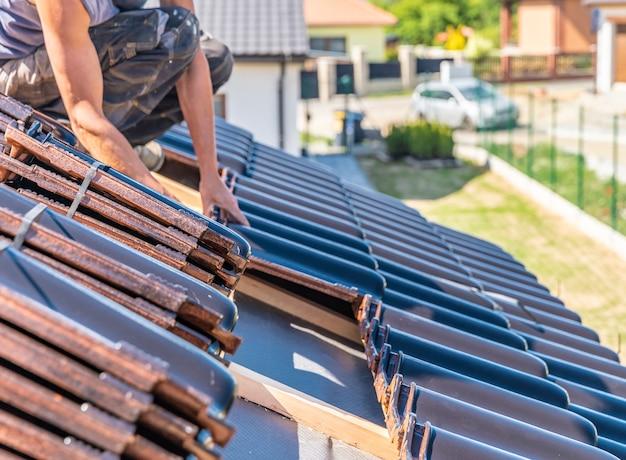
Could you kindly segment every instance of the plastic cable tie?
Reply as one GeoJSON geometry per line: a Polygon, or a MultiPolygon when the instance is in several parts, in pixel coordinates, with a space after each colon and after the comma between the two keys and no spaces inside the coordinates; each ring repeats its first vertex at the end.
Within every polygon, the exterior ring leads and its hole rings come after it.
{"type": "Polygon", "coordinates": [[[70,207],[67,212],[66,217],[73,218],[87,192],[89,187],[97,172],[104,165],[98,161],[94,161],[91,166],[89,170],[85,176],[77,193],[70,207]]]}
{"type": "Polygon", "coordinates": [[[14,238],[11,246],[19,250],[23,245],[25,241],[26,236],[31,227],[34,222],[38,221],[43,212],[47,209],[47,206],[42,203],[39,203],[25,214],[22,219],[22,221],[14,238]]]}

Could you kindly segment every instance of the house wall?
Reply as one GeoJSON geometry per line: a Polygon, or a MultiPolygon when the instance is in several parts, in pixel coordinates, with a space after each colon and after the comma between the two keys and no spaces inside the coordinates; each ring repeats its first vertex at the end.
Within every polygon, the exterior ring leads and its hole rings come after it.
{"type": "Polygon", "coordinates": [[[591,10],[584,6],[580,0],[522,0],[519,5],[518,13],[519,47],[522,54],[550,54],[556,51],[564,53],[570,53],[589,52],[591,46],[595,41],[595,37],[591,30],[591,10]]]}
{"type": "Polygon", "coordinates": [[[555,51],[556,43],[556,35],[555,22],[557,13],[553,0],[524,0],[520,2],[518,9],[518,46],[522,54],[551,54],[555,51]]]}
{"type": "Polygon", "coordinates": [[[596,83],[598,91],[603,92],[608,92],[614,89],[615,77],[615,52],[626,53],[626,50],[615,50],[616,43],[615,39],[616,25],[612,20],[624,18],[626,21],[626,2],[622,5],[605,5],[600,8],[599,29],[597,35],[597,48],[596,83]]]}
{"type": "Polygon", "coordinates": [[[346,50],[348,55],[355,46],[363,47],[366,51],[369,59],[372,61],[385,61],[385,28],[382,26],[356,26],[354,27],[309,27],[308,31],[310,37],[346,37],[346,50]]]}
{"type": "Polygon", "coordinates": [[[568,53],[589,52],[592,46],[595,42],[595,36],[591,30],[591,9],[584,6],[580,0],[561,0],[560,27],[561,41],[560,48],[561,52],[568,53]]]}
{"type": "MultiPolygon", "coordinates": [[[[236,65],[230,80],[221,91],[225,96],[227,120],[252,132],[257,141],[279,148],[279,123],[278,92],[280,77],[280,62],[265,63],[238,61],[236,65]]],[[[300,138],[297,126],[298,115],[297,111],[300,94],[300,64],[291,63],[287,65],[285,81],[284,118],[285,148],[290,154],[299,155],[300,149],[300,138]]]]}

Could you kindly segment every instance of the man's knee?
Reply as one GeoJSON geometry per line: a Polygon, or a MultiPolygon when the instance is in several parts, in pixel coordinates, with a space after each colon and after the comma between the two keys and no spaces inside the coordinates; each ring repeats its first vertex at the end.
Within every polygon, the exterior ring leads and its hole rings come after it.
{"type": "Polygon", "coordinates": [[[234,65],[234,59],[232,53],[226,45],[219,41],[210,37],[206,37],[201,42],[201,47],[203,52],[208,60],[211,73],[211,78],[213,86],[213,92],[216,93],[229,79],[232,73],[234,65]]]}
{"type": "Polygon", "coordinates": [[[167,46],[171,46],[175,57],[190,62],[198,51],[200,44],[201,31],[198,19],[191,11],[181,7],[164,8],[164,10],[169,16],[165,32],[161,41],[167,46]]]}

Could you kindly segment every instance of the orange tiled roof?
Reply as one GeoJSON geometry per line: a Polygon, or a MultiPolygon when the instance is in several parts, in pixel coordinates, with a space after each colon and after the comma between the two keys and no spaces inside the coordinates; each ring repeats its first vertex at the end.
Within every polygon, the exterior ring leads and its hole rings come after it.
{"type": "Polygon", "coordinates": [[[304,0],[306,22],[308,27],[315,26],[386,26],[393,25],[397,22],[397,18],[393,15],[374,5],[365,0],[304,0]]]}

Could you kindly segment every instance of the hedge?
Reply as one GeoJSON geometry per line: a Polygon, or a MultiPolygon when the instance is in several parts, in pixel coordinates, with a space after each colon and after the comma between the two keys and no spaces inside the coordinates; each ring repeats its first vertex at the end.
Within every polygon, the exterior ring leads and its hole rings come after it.
{"type": "Polygon", "coordinates": [[[408,156],[421,160],[440,159],[448,159],[453,158],[454,141],[453,140],[452,129],[439,123],[435,123],[419,120],[409,124],[399,125],[394,125],[386,138],[388,155],[394,160],[398,160],[408,156]]]}

